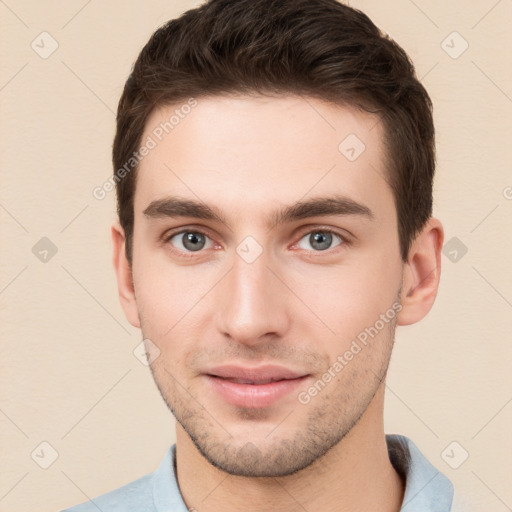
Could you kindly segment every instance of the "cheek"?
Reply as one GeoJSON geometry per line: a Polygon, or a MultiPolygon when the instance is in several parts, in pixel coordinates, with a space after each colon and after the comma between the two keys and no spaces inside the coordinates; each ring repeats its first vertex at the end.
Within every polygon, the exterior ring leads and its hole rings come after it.
{"type": "Polygon", "coordinates": [[[187,356],[201,340],[204,329],[201,327],[211,312],[204,309],[209,292],[212,288],[212,283],[216,282],[215,275],[198,274],[192,267],[173,267],[169,265],[153,265],[150,260],[146,260],[145,264],[138,267],[134,266],[134,273],[135,291],[139,312],[143,337],[151,340],[158,348],[162,356],[160,363],[164,362],[166,369],[175,373],[182,372],[187,356]]]}
{"type": "MultiPolygon", "coordinates": [[[[313,312],[339,337],[346,340],[358,334],[358,332],[373,323],[392,306],[396,299],[400,285],[401,273],[399,263],[395,264],[383,255],[366,255],[361,252],[352,257],[341,265],[321,268],[312,266],[308,269],[304,268],[292,276],[291,287],[308,309],[313,312]]],[[[311,314],[305,310],[309,318],[311,314]]]]}
{"type": "Polygon", "coordinates": [[[179,321],[186,316],[188,311],[192,310],[199,302],[208,289],[207,275],[200,275],[192,266],[180,267],[160,257],[159,253],[153,254],[147,254],[142,254],[134,263],[133,274],[134,278],[136,299],[142,314],[146,319],[146,326],[158,332],[162,336],[179,321]]]}

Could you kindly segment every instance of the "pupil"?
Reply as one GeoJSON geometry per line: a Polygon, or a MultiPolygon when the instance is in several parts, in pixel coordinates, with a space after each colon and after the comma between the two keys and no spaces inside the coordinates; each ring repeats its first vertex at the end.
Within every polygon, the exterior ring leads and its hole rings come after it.
{"type": "Polygon", "coordinates": [[[195,251],[200,250],[204,245],[204,239],[201,235],[197,233],[190,232],[183,235],[183,243],[186,248],[190,250],[195,251]]]}
{"type": "Polygon", "coordinates": [[[317,232],[311,235],[312,239],[311,241],[311,245],[319,250],[323,250],[328,249],[330,245],[332,240],[332,235],[329,233],[321,232],[317,232]]]}

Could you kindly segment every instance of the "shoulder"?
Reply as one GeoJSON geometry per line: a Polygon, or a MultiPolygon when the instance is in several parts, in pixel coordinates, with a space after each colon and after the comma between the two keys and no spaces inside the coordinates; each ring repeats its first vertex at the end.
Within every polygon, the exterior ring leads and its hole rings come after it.
{"type": "Polygon", "coordinates": [[[405,436],[393,434],[386,436],[390,461],[405,481],[405,493],[401,510],[408,510],[438,512],[450,512],[454,493],[454,487],[450,480],[434,466],[430,463],[413,441],[405,436]]]}
{"type": "Polygon", "coordinates": [[[406,491],[402,508],[404,512],[424,510],[442,512],[477,512],[476,504],[462,491],[458,491],[450,480],[426,459],[416,444],[410,439],[402,435],[393,434],[386,437],[390,459],[393,465],[406,481],[406,491]]]}
{"type": "Polygon", "coordinates": [[[471,502],[468,497],[461,494],[462,493],[455,492],[454,498],[450,512],[477,512],[477,509],[475,503],[471,502]]]}
{"type": "Polygon", "coordinates": [[[114,490],[62,511],[67,512],[156,512],[162,511],[161,504],[173,504],[173,510],[182,510],[184,505],[181,499],[174,472],[175,445],[172,445],[166,452],[159,466],[155,471],[114,490]]]}
{"type": "Polygon", "coordinates": [[[61,512],[98,512],[99,509],[103,512],[126,512],[134,510],[138,512],[154,512],[152,493],[152,478],[153,474],[151,473],[140,478],[119,488],[99,496],[81,504],[74,506],[61,512]]]}

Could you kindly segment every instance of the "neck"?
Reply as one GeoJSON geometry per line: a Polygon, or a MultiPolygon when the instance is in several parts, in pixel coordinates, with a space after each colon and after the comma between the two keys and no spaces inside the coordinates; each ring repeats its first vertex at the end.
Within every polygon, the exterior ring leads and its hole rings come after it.
{"type": "Polygon", "coordinates": [[[301,510],[319,510],[343,512],[354,511],[364,511],[399,512],[403,500],[404,483],[390,462],[384,432],[382,415],[384,389],[382,385],[367,409],[358,422],[345,437],[322,457],[306,468],[292,475],[274,478],[250,478],[231,475],[211,465],[198,450],[179,423],[176,428],[177,478],[181,493],[188,508],[206,512],[218,511],[233,512],[241,510],[252,512],[264,510],[286,512],[301,510]]]}

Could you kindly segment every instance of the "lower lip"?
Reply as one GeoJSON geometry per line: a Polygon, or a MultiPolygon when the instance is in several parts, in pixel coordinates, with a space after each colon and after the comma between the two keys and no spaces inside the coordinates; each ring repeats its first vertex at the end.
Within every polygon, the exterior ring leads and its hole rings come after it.
{"type": "Polygon", "coordinates": [[[272,405],[280,399],[294,391],[306,380],[307,376],[294,379],[281,380],[265,384],[243,384],[234,382],[218,377],[206,375],[206,377],[216,392],[220,394],[223,399],[230,404],[238,407],[251,408],[262,408],[272,405]]]}

